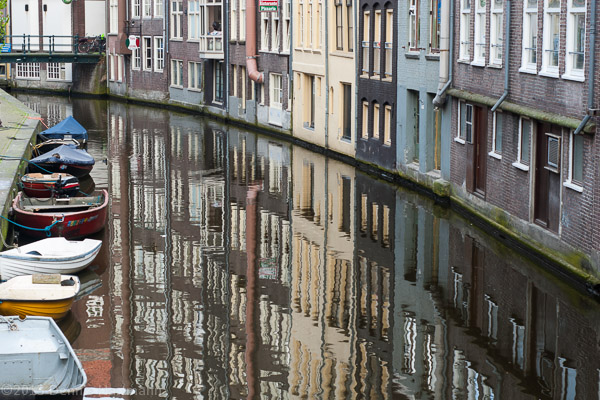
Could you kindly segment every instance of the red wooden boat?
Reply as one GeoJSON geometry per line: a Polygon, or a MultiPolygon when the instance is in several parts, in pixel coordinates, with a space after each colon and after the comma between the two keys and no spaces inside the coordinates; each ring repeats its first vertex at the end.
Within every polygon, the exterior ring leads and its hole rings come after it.
{"type": "Polygon", "coordinates": [[[75,177],[69,174],[59,173],[48,174],[34,173],[22,175],[21,180],[22,189],[27,196],[31,197],[46,198],[53,197],[76,196],[79,192],[80,187],[79,180],[75,177]]]}
{"type": "Polygon", "coordinates": [[[12,210],[14,221],[18,224],[20,232],[31,237],[43,238],[47,237],[45,229],[49,229],[52,237],[62,236],[68,239],[86,237],[102,230],[107,220],[108,202],[108,194],[106,190],[94,191],[91,196],[82,196],[59,198],[40,199],[26,196],[21,191],[13,201],[12,210]]]}

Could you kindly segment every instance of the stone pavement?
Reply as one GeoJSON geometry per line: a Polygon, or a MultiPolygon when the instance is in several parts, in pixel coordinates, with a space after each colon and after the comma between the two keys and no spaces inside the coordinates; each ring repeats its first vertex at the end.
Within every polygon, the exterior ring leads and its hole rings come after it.
{"type": "MultiPolygon", "coordinates": [[[[23,159],[28,160],[31,155],[32,146],[35,142],[35,135],[42,130],[42,125],[39,119],[40,115],[30,109],[4,91],[0,89],[0,119],[1,123],[0,130],[0,208],[2,216],[8,218],[8,212],[11,206],[12,200],[18,192],[17,184],[19,175],[23,174],[27,165],[23,159]]],[[[3,239],[7,235],[9,224],[3,217],[0,221],[0,230],[3,239]]],[[[4,246],[0,239],[0,248],[4,246]]]]}

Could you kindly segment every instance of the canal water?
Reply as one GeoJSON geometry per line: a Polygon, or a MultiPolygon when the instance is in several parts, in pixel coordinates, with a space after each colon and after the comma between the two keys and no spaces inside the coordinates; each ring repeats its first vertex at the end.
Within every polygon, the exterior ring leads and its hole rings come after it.
{"type": "Polygon", "coordinates": [[[137,399],[288,399],[598,399],[600,395],[600,306],[595,302],[429,198],[376,179],[342,163],[279,140],[199,117],[125,103],[17,94],[19,98],[53,124],[72,114],[90,133],[88,150],[97,160],[91,175],[96,188],[107,188],[111,197],[109,222],[98,236],[105,243],[92,268],[80,274],[86,288],[61,326],[82,361],[89,379],[84,398],[137,399]]]}

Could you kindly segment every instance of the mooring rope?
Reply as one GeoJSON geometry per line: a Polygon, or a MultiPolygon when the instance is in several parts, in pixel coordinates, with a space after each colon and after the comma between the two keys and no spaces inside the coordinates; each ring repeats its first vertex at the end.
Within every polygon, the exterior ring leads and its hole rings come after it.
{"type": "Polygon", "coordinates": [[[15,222],[3,216],[0,216],[0,217],[13,224],[19,227],[26,229],[37,231],[43,231],[45,232],[47,237],[51,237],[51,230],[57,223],[61,223],[64,221],[64,217],[58,220],[54,220],[54,221],[51,225],[47,226],[44,228],[40,228],[28,227],[15,222]]]}
{"type": "Polygon", "coordinates": [[[21,157],[16,157],[4,155],[0,155],[0,159],[15,160],[21,160],[26,162],[35,166],[41,170],[47,173],[51,174],[53,172],[46,170],[46,169],[31,161],[21,157]]]}

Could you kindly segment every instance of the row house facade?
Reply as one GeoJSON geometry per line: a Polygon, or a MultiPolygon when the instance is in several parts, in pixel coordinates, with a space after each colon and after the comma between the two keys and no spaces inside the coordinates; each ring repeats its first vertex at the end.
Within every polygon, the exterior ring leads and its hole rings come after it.
{"type": "Polygon", "coordinates": [[[356,146],[356,157],[360,160],[378,165],[387,170],[393,170],[397,169],[396,132],[396,123],[397,115],[396,111],[397,95],[396,78],[397,40],[397,2],[381,2],[377,0],[360,0],[359,5],[358,41],[360,45],[358,59],[357,133],[356,146]]]}
{"type": "Polygon", "coordinates": [[[566,252],[577,249],[585,253],[578,266],[598,276],[598,231],[586,221],[599,215],[593,200],[598,191],[598,181],[595,173],[598,148],[593,120],[588,117],[588,110],[595,108],[594,98],[597,93],[590,84],[598,77],[589,75],[596,60],[590,60],[591,32],[597,28],[592,25],[591,0],[526,0],[520,1],[486,0],[457,0],[454,4],[454,49],[452,89],[448,91],[453,97],[451,104],[451,183],[454,194],[480,213],[492,211],[508,222],[510,228],[536,240],[537,244],[566,252]],[[589,269],[587,258],[591,258],[596,270],[589,269]]]}

